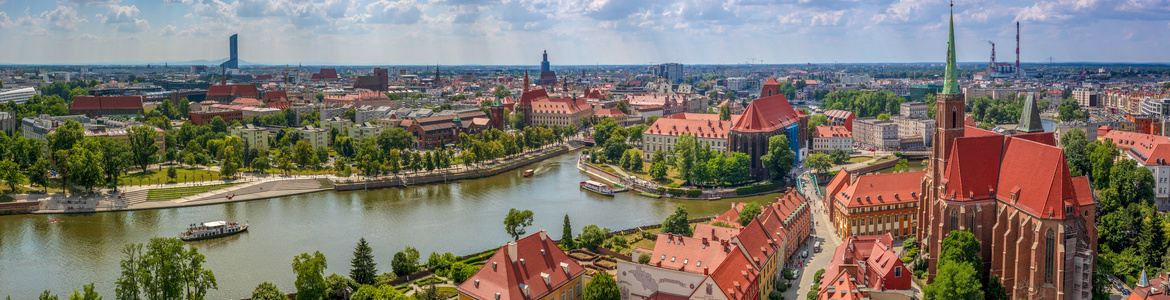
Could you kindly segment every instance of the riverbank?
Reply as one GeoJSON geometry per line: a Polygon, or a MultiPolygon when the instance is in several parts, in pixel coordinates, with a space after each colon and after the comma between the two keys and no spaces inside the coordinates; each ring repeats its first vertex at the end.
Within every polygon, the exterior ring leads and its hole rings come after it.
{"type": "Polygon", "coordinates": [[[118,192],[111,192],[97,195],[75,196],[56,194],[34,194],[20,195],[21,201],[6,204],[13,206],[22,205],[26,207],[32,206],[31,202],[38,202],[37,209],[25,212],[37,214],[81,214],[143,210],[212,205],[298,195],[330,190],[343,191],[374,188],[397,187],[420,184],[449,183],[454,181],[487,177],[514,170],[580,148],[568,143],[563,145],[547,148],[482,165],[476,168],[466,168],[453,172],[442,171],[422,172],[409,175],[388,176],[374,181],[360,181],[352,177],[339,177],[331,175],[296,175],[292,176],[268,175],[261,177],[243,176],[239,179],[212,181],[199,184],[183,183],[152,186],[136,186],[124,187],[118,192]],[[215,189],[174,199],[160,200],[149,200],[152,191],[167,189],[201,187],[214,185],[231,185],[230,187],[215,189]]]}

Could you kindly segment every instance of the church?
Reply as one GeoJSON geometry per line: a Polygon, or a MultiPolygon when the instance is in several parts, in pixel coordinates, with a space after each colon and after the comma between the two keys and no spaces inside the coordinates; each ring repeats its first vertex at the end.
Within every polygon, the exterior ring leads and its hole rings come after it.
{"type": "Polygon", "coordinates": [[[1020,128],[1015,135],[1004,135],[969,126],[965,120],[965,97],[958,86],[953,17],[952,11],[949,36],[944,88],[938,96],[933,148],[928,168],[920,187],[921,200],[916,233],[928,262],[928,281],[932,282],[937,274],[939,250],[943,239],[952,231],[970,231],[981,241],[983,264],[983,279],[996,275],[1005,287],[1009,299],[1092,299],[1092,270],[1097,251],[1097,231],[1095,225],[1095,203],[1088,177],[1071,177],[1063,151],[1056,143],[1052,133],[1043,132],[1034,100],[1026,101],[1020,128]]]}

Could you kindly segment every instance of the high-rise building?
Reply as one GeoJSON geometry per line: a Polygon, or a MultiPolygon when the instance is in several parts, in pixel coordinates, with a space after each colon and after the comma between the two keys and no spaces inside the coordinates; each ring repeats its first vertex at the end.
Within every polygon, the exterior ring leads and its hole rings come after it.
{"type": "Polygon", "coordinates": [[[943,240],[952,233],[968,231],[980,242],[981,278],[997,278],[1005,288],[1008,299],[1091,299],[1093,286],[1092,277],[1097,248],[1096,209],[1088,176],[1071,177],[1063,150],[1057,146],[1053,133],[1036,131],[1034,119],[1039,119],[1038,110],[1028,109],[1024,133],[1008,136],[965,125],[964,117],[965,97],[958,88],[953,18],[952,13],[944,87],[938,98],[934,144],[929,167],[921,184],[917,228],[911,228],[923,245],[928,264],[928,281],[934,281],[939,269],[943,240]]]}
{"type": "Polygon", "coordinates": [[[674,83],[681,83],[684,77],[683,72],[683,65],[679,63],[664,63],[652,67],[652,69],[654,76],[667,79],[674,83]]]}
{"type": "Polygon", "coordinates": [[[220,66],[225,69],[239,69],[237,34],[233,34],[229,39],[229,59],[220,66]]]}

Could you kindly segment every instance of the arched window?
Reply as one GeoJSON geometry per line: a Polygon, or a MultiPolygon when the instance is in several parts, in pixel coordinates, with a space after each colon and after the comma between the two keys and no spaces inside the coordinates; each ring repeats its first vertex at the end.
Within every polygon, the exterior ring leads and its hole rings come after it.
{"type": "Polygon", "coordinates": [[[1054,233],[1052,229],[1048,229],[1046,233],[1045,260],[1045,270],[1044,279],[1045,283],[1053,283],[1054,263],[1054,250],[1055,238],[1054,233]]]}
{"type": "Polygon", "coordinates": [[[957,108],[952,107],[952,111],[951,124],[949,128],[956,128],[957,126],[958,119],[957,114],[957,108]]]}
{"type": "Polygon", "coordinates": [[[974,233],[975,225],[975,220],[976,220],[974,211],[973,211],[969,213],[968,218],[967,230],[973,233],[974,233]]]}
{"type": "Polygon", "coordinates": [[[952,209],[950,212],[950,221],[949,219],[950,230],[958,230],[958,216],[957,209],[952,209]]]}

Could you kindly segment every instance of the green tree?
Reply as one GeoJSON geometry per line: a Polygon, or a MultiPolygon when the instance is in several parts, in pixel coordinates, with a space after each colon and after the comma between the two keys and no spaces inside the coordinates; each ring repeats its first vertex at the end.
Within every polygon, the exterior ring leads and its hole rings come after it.
{"type": "Polygon", "coordinates": [[[908,160],[906,159],[900,159],[894,167],[892,172],[904,172],[909,171],[909,167],[908,160]]]}
{"type": "Polygon", "coordinates": [[[687,133],[683,133],[678,139],[674,151],[674,164],[679,173],[679,177],[685,182],[692,182],[693,169],[697,160],[698,143],[695,137],[687,133]]]}
{"type": "Polygon", "coordinates": [[[533,215],[532,211],[528,210],[521,211],[514,208],[512,208],[506,216],[504,223],[506,232],[516,240],[525,234],[525,227],[532,225],[533,219],[533,215]]]}
{"type": "Polygon", "coordinates": [[[768,153],[761,157],[762,164],[768,171],[771,178],[776,182],[784,182],[789,171],[790,171],[795,160],[795,154],[789,146],[787,137],[784,135],[777,135],[769,138],[768,153]]]}
{"type": "Polygon", "coordinates": [[[667,178],[667,174],[668,168],[664,161],[660,161],[652,164],[650,174],[654,179],[659,180],[663,180],[667,178]]]}
{"type": "Polygon", "coordinates": [[[215,116],[209,123],[209,126],[212,132],[221,133],[227,133],[228,124],[219,116],[215,116]]]}
{"type": "Polygon", "coordinates": [[[883,114],[879,114],[877,117],[878,120],[890,120],[890,118],[889,114],[885,113],[881,113],[883,114]]]}
{"type": "Polygon", "coordinates": [[[413,135],[402,128],[394,128],[389,130],[385,130],[379,133],[375,138],[377,143],[383,151],[387,151],[391,149],[406,149],[413,145],[413,135]]]}
{"type": "Polygon", "coordinates": [[[75,144],[81,141],[84,137],[84,130],[79,122],[72,120],[67,120],[52,133],[47,136],[49,149],[51,152],[55,152],[59,150],[67,150],[72,149],[75,144]]]}
{"type": "Polygon", "coordinates": [[[269,160],[266,156],[261,156],[252,160],[251,169],[255,172],[261,173],[265,173],[268,168],[271,168],[269,160]]]}
{"type": "Polygon", "coordinates": [[[94,139],[88,139],[74,145],[74,148],[68,151],[69,153],[67,161],[68,171],[63,177],[69,177],[69,181],[75,184],[83,186],[88,191],[93,191],[93,188],[99,185],[103,182],[102,155],[98,142],[94,139]]]}
{"type": "Polygon", "coordinates": [[[277,286],[269,282],[263,282],[256,287],[253,292],[251,299],[256,300],[288,300],[287,295],[279,290],[277,286]]]}
{"type": "Polygon", "coordinates": [[[387,284],[377,287],[370,285],[363,285],[351,295],[350,300],[404,300],[413,299],[403,295],[392,286],[387,284]]]}
{"type": "Polygon", "coordinates": [[[720,107],[719,114],[719,120],[724,121],[729,121],[731,117],[731,109],[730,104],[725,104],[720,107]]]}
{"type": "Polygon", "coordinates": [[[187,247],[179,238],[152,238],[145,247],[145,252],[142,244],[132,244],[125,247],[122,252],[126,256],[121,262],[122,276],[117,280],[116,299],[204,299],[208,289],[217,289],[216,279],[212,272],[203,268],[205,257],[194,247],[187,247]]]}
{"type": "Polygon", "coordinates": [[[1058,105],[1057,109],[1059,116],[1060,121],[1065,122],[1071,121],[1080,120],[1084,118],[1083,114],[1078,104],[1075,99],[1071,98],[1066,98],[1058,105]]]}
{"type": "Polygon", "coordinates": [[[184,119],[188,117],[190,110],[190,101],[185,97],[179,100],[177,107],[177,111],[179,115],[171,119],[184,119]]]}
{"type": "Polygon", "coordinates": [[[145,172],[148,166],[156,160],[156,155],[159,149],[156,142],[158,135],[154,128],[147,126],[133,126],[129,133],[129,145],[131,150],[132,160],[134,164],[138,166],[145,172]]]}
{"type": "Polygon", "coordinates": [[[934,282],[928,285],[924,289],[924,300],[947,299],[954,299],[977,300],[985,299],[984,293],[977,269],[966,262],[947,262],[939,264],[938,273],[934,282]]]}
{"type": "Polygon", "coordinates": [[[0,161],[0,180],[3,180],[11,192],[16,194],[16,186],[22,183],[27,177],[19,171],[19,166],[14,162],[10,160],[0,161]]]}
{"type": "Polygon", "coordinates": [[[170,181],[174,181],[177,177],[177,172],[176,168],[172,167],[168,167],[166,172],[167,176],[170,180],[170,181]]]}
{"type": "Polygon", "coordinates": [[[354,257],[351,261],[351,265],[350,278],[359,284],[375,284],[374,280],[377,273],[376,264],[373,259],[372,249],[362,236],[356,246],[353,255],[354,257]]]}
{"type": "Polygon", "coordinates": [[[643,264],[648,264],[651,260],[651,256],[647,253],[641,253],[638,257],[638,263],[643,264]]]}
{"type": "Polygon", "coordinates": [[[31,184],[38,185],[43,187],[47,185],[50,179],[49,176],[49,161],[46,159],[39,159],[34,163],[25,170],[27,179],[31,184]]]}
{"type": "Polygon", "coordinates": [[[1085,132],[1077,127],[1066,132],[1061,135],[1061,142],[1069,169],[1070,175],[1075,177],[1089,174],[1089,157],[1087,136],[1085,132]]]}
{"type": "Polygon", "coordinates": [[[302,166],[310,166],[315,164],[314,162],[317,160],[311,143],[307,140],[302,139],[295,144],[294,151],[294,161],[298,164],[302,166]]]}
{"type": "Polygon", "coordinates": [[[817,170],[818,173],[822,174],[827,173],[832,166],[833,162],[829,155],[822,153],[813,153],[808,156],[806,160],[805,165],[813,169],[817,170]]]}
{"type": "Polygon", "coordinates": [[[103,172],[105,179],[106,185],[115,187],[117,186],[119,177],[125,173],[131,161],[131,155],[127,145],[112,139],[104,139],[99,139],[101,145],[103,172]]]}
{"type": "Polygon", "coordinates": [[[762,207],[759,203],[753,202],[747,202],[744,206],[739,213],[738,223],[745,226],[762,213],[762,207]]]}
{"type": "Polygon", "coordinates": [[[572,227],[571,225],[570,218],[567,213],[564,218],[562,236],[559,244],[566,248],[571,249],[576,248],[575,240],[574,242],[573,238],[572,227]]]}
{"type": "Polygon", "coordinates": [[[1115,147],[1111,141],[1106,143],[1092,143],[1092,150],[1088,157],[1088,162],[1091,172],[1088,173],[1093,182],[1094,186],[1103,187],[1110,186],[1110,178],[1111,174],[1117,154],[1115,147]]]}
{"type": "Polygon", "coordinates": [[[973,267],[977,270],[982,268],[982,258],[980,255],[980,241],[969,231],[963,231],[953,230],[943,240],[941,246],[942,250],[939,255],[939,260],[965,263],[973,267]]]}
{"type": "Polygon", "coordinates": [[[583,228],[582,232],[578,238],[579,247],[582,248],[591,250],[601,246],[607,237],[609,230],[609,228],[603,229],[595,225],[589,225],[583,228]]]}
{"type": "Polygon", "coordinates": [[[74,290],[73,294],[69,296],[69,300],[102,300],[102,298],[95,290],[94,282],[83,286],[83,291],[74,290]]]}
{"type": "Polygon", "coordinates": [[[621,299],[621,293],[616,282],[612,276],[607,273],[598,273],[585,287],[583,293],[583,300],[617,300],[621,299]]]}
{"type": "Polygon", "coordinates": [[[396,253],[393,258],[391,264],[393,272],[398,276],[404,276],[416,272],[418,268],[420,255],[415,247],[407,246],[404,250],[396,253]]]}
{"type": "Polygon", "coordinates": [[[687,236],[693,236],[693,231],[688,222],[688,214],[685,205],[679,205],[673,214],[667,217],[662,224],[662,233],[672,233],[687,236]]]}
{"type": "Polygon", "coordinates": [[[223,154],[224,158],[221,165],[220,172],[220,176],[226,178],[232,178],[239,172],[240,164],[240,160],[237,148],[233,146],[224,147],[223,154]]]}
{"type": "Polygon", "coordinates": [[[326,295],[328,287],[324,278],[324,271],[327,267],[327,262],[325,256],[316,250],[312,255],[305,253],[293,257],[292,268],[296,275],[296,279],[294,283],[297,291],[297,299],[323,299],[326,295]]]}
{"type": "Polygon", "coordinates": [[[45,290],[38,298],[38,300],[59,300],[58,296],[56,295],[51,294],[50,290],[45,290]]]}
{"type": "Polygon", "coordinates": [[[348,289],[352,286],[357,286],[357,283],[343,276],[333,273],[326,277],[325,279],[327,290],[328,299],[335,299],[339,300],[344,299],[348,289]]]}

